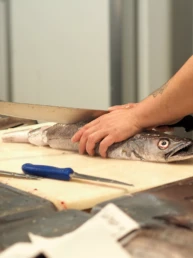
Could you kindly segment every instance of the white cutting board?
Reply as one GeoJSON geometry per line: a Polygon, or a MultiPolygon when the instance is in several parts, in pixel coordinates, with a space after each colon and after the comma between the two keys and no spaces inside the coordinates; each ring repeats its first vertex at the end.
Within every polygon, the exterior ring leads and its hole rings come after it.
{"type": "MultiPolygon", "coordinates": [[[[0,138],[0,169],[15,172],[23,173],[21,169],[22,164],[27,163],[51,165],[61,167],[72,167],[76,172],[114,179],[134,184],[134,187],[129,187],[104,184],[85,181],[74,181],[68,182],[49,179],[33,180],[17,179],[4,177],[0,177],[0,182],[4,183],[22,190],[47,199],[51,201],[59,210],[66,209],[76,209],[81,210],[90,208],[99,203],[110,199],[153,187],[188,177],[193,176],[193,160],[185,161],[175,164],[163,164],[138,161],[104,159],[100,157],[95,157],[83,156],[76,153],[52,149],[48,147],[39,147],[28,144],[8,143],[3,143],[0,138]]],[[[0,131],[0,136],[6,131],[0,131]]],[[[34,125],[30,127],[37,127],[40,125],[34,125]]],[[[9,129],[9,131],[14,130],[19,130],[17,129],[9,129]]]]}

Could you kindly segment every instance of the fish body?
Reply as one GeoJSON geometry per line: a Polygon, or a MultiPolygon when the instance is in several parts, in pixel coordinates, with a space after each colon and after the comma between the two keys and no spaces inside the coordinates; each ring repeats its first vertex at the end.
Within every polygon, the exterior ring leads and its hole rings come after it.
{"type": "Polygon", "coordinates": [[[178,245],[170,242],[155,238],[152,237],[138,236],[133,239],[125,246],[124,245],[125,250],[129,252],[130,255],[134,258],[186,258],[191,258],[193,254],[193,248],[189,246],[185,245],[178,245]]]}
{"type": "MultiPolygon", "coordinates": [[[[181,160],[189,159],[193,157],[193,141],[188,138],[184,138],[155,131],[152,130],[139,133],[121,142],[115,143],[110,146],[107,151],[107,158],[117,159],[136,160],[155,162],[173,162],[181,160]]],[[[29,129],[28,133],[25,132],[24,137],[25,139],[21,140],[21,131],[5,133],[2,137],[3,142],[23,142],[27,141],[32,144],[38,146],[48,146],[55,149],[58,149],[78,152],[79,144],[71,141],[72,136],[83,126],[86,124],[82,122],[74,124],[62,124],[58,123],[53,125],[47,126],[41,126],[36,129],[29,129]],[[20,138],[18,136],[20,132],[20,138]]],[[[99,142],[95,147],[95,154],[99,155],[99,142]]]]}
{"type": "Polygon", "coordinates": [[[157,216],[154,218],[162,220],[168,223],[168,224],[172,224],[182,227],[187,228],[193,230],[193,217],[192,213],[187,213],[189,214],[177,215],[167,215],[157,216]]]}
{"type": "Polygon", "coordinates": [[[171,258],[175,258],[192,257],[193,251],[193,247],[192,243],[193,239],[193,232],[189,230],[178,227],[165,225],[167,226],[156,228],[142,228],[139,230],[135,231],[127,236],[120,240],[120,244],[135,258],[164,258],[168,257],[171,258]]]}
{"type": "Polygon", "coordinates": [[[149,239],[154,239],[158,241],[161,241],[166,242],[169,244],[185,247],[189,248],[193,248],[193,231],[183,228],[174,226],[166,225],[166,226],[158,228],[141,228],[143,229],[137,231],[130,235],[127,236],[125,240],[123,238],[123,245],[126,245],[131,242],[129,241],[135,238],[142,237],[149,239]]]}

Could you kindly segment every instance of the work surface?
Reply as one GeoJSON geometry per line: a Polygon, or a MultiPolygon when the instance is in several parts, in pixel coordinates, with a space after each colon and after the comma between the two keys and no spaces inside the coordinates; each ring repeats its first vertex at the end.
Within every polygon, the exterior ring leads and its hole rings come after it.
{"type": "MultiPolygon", "coordinates": [[[[23,163],[43,164],[61,167],[72,167],[76,172],[86,174],[118,180],[133,184],[133,187],[129,187],[79,180],[67,182],[63,181],[48,179],[32,180],[8,178],[9,177],[0,177],[0,182],[44,198],[48,199],[56,206],[58,210],[67,209],[76,209],[81,210],[90,208],[99,203],[120,196],[131,194],[135,192],[164,184],[188,177],[193,176],[193,160],[185,161],[173,164],[168,164],[154,163],[139,161],[104,159],[100,157],[95,157],[83,156],[76,153],[52,149],[47,147],[39,147],[28,144],[8,143],[3,143],[0,139],[0,169],[3,170],[23,173],[21,169],[23,163]]],[[[0,136],[6,131],[0,131],[0,136]]],[[[10,131],[19,129],[9,129],[10,131]]],[[[34,128],[40,125],[35,125],[34,128]]]]}

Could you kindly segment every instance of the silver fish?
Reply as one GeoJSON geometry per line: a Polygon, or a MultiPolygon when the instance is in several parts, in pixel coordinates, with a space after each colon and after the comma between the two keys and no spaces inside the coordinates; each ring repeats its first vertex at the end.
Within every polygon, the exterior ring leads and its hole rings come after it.
{"type": "MultiPolygon", "coordinates": [[[[172,162],[184,160],[189,159],[193,157],[193,140],[163,133],[151,130],[152,131],[145,131],[127,139],[121,142],[115,143],[110,146],[107,151],[107,158],[117,159],[136,160],[154,162],[172,162]]],[[[72,143],[71,140],[72,136],[86,123],[66,124],[60,124],[58,123],[53,125],[47,126],[41,126],[36,129],[29,129],[23,131],[5,133],[2,137],[3,142],[27,142],[39,146],[48,146],[52,148],[57,149],[72,151],[78,151],[78,143],[72,143]]],[[[95,149],[96,155],[99,155],[99,143],[97,143],[95,149]]]]}
{"type": "Polygon", "coordinates": [[[163,241],[173,245],[182,246],[189,248],[193,248],[193,243],[192,245],[193,239],[193,231],[183,228],[174,226],[166,225],[166,226],[158,228],[142,228],[139,230],[133,232],[122,239],[121,239],[120,243],[124,246],[128,246],[132,239],[138,238],[139,237],[143,237],[149,239],[154,239],[159,241],[163,241]]]}
{"type": "Polygon", "coordinates": [[[162,220],[168,223],[168,224],[172,224],[186,228],[193,230],[193,214],[191,213],[187,213],[189,214],[175,215],[168,215],[170,214],[166,215],[158,216],[154,217],[154,218],[162,220]]]}
{"type": "Polygon", "coordinates": [[[142,236],[138,236],[133,239],[126,245],[124,247],[127,252],[134,258],[182,258],[186,257],[187,258],[191,258],[193,253],[193,248],[189,246],[181,244],[181,245],[176,244],[153,237],[147,236],[149,237],[142,236]]]}

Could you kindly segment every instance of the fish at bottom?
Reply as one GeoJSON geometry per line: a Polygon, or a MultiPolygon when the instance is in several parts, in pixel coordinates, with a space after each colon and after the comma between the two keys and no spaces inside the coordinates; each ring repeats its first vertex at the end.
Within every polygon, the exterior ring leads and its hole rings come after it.
{"type": "MultiPolygon", "coordinates": [[[[193,158],[193,140],[188,138],[184,138],[177,136],[159,132],[153,130],[149,130],[137,134],[121,142],[114,143],[108,148],[107,153],[107,158],[131,160],[153,162],[159,162],[166,163],[180,161],[193,158]]],[[[34,129],[28,128],[30,129],[21,130],[13,132],[7,132],[2,135],[2,142],[13,142],[18,143],[23,142],[32,144],[38,146],[48,146],[55,149],[78,152],[78,143],[72,143],[71,140],[72,136],[83,126],[87,123],[81,122],[73,124],[65,124],[57,123],[53,125],[47,126],[41,123],[39,128],[34,129]]],[[[95,147],[95,154],[99,156],[99,142],[95,147]]]]}
{"type": "MultiPolygon", "coordinates": [[[[134,258],[186,258],[192,258],[193,256],[193,247],[183,242],[179,243],[171,242],[164,239],[160,239],[159,237],[159,233],[158,232],[157,236],[154,234],[147,236],[141,236],[139,235],[131,240],[131,241],[124,246],[125,250],[134,258]]],[[[190,241],[193,240],[192,236],[190,236],[188,240],[190,241]]],[[[175,237],[178,238],[178,236],[175,237]]]]}
{"type": "Polygon", "coordinates": [[[184,257],[189,258],[193,257],[193,247],[192,243],[193,239],[193,232],[184,228],[177,227],[173,225],[166,225],[162,227],[154,227],[142,228],[138,230],[133,232],[119,240],[120,243],[129,254],[134,258],[182,258],[184,257]]]}

